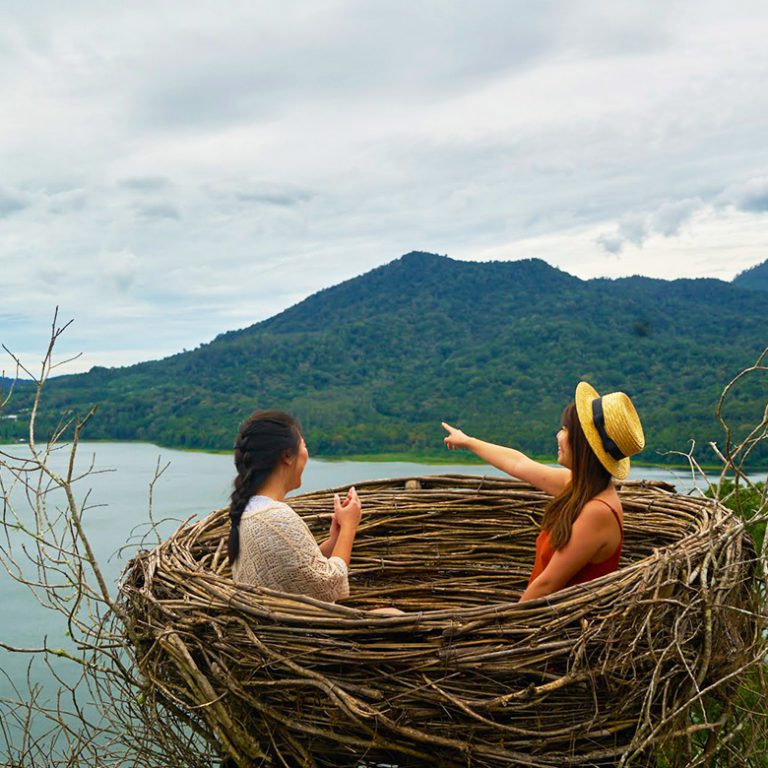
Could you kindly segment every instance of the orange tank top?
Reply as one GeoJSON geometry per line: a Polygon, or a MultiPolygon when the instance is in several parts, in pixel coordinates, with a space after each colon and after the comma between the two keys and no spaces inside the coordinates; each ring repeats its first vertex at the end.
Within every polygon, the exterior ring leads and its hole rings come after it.
{"type": "MultiPolygon", "coordinates": [[[[588,563],[569,580],[565,586],[583,583],[610,573],[617,569],[623,546],[623,528],[619,516],[612,506],[601,499],[595,499],[607,505],[618,523],[621,535],[621,539],[615,552],[605,560],[599,563],[588,563]]],[[[542,529],[536,540],[536,553],[534,567],[528,582],[529,585],[542,573],[549,563],[555,551],[551,547],[549,541],[549,533],[542,529]]]]}

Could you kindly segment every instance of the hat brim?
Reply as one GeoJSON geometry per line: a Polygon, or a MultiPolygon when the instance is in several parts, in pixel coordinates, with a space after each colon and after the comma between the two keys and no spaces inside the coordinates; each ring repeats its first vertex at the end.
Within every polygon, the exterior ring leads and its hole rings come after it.
{"type": "Polygon", "coordinates": [[[602,465],[617,479],[623,480],[628,477],[630,470],[630,459],[626,458],[619,460],[614,459],[604,448],[601,437],[594,423],[592,409],[592,402],[601,396],[592,386],[583,380],[577,385],[575,393],[575,403],[579,420],[588,442],[590,446],[602,465]]]}

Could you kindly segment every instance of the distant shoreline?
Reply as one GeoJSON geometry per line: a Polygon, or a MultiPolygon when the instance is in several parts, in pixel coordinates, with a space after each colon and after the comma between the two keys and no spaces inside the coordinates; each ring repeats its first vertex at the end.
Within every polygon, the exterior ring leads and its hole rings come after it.
{"type": "MultiPolygon", "coordinates": [[[[457,451],[444,458],[429,454],[425,456],[405,452],[401,454],[395,453],[385,453],[380,455],[368,454],[358,454],[346,456],[333,456],[329,457],[317,456],[310,456],[316,459],[328,462],[354,461],[359,462],[400,462],[419,463],[429,465],[437,465],[446,464],[455,465],[459,464],[469,466],[486,465],[487,463],[474,457],[456,456],[457,451]]],[[[690,470],[690,464],[666,464],[632,459],[632,465],[667,470],[690,470]]],[[[551,465],[557,464],[551,457],[534,455],[529,457],[541,463],[551,465]]],[[[722,467],[718,465],[700,465],[703,470],[713,472],[721,471],[722,467]]],[[[757,467],[750,469],[750,472],[768,471],[768,468],[757,467]]]]}
{"type": "MultiPolygon", "coordinates": [[[[446,451],[446,455],[430,454],[421,454],[417,452],[387,452],[379,454],[319,455],[310,453],[311,459],[329,463],[352,462],[381,463],[415,463],[434,466],[447,465],[483,466],[487,463],[464,451],[446,451]]],[[[160,444],[144,440],[89,439],[81,442],[80,447],[91,444],[133,444],[152,445],[159,449],[179,451],[187,453],[201,453],[215,455],[231,455],[232,450],[193,448],[160,444]]],[[[690,465],[680,463],[670,464],[632,459],[632,466],[653,468],[672,471],[678,470],[690,470],[690,465]]],[[[552,465],[556,463],[551,456],[542,456],[532,455],[531,458],[542,463],[552,465]]],[[[714,473],[722,469],[722,465],[700,465],[703,470],[714,473]]],[[[768,472],[768,467],[756,466],[748,470],[750,474],[768,472]]],[[[6,445],[22,445],[26,442],[6,443],[6,445]]]]}

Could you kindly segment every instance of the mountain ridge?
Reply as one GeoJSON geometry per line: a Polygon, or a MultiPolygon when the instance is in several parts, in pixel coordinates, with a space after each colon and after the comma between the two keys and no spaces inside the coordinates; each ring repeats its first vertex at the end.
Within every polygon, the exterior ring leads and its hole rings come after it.
{"type": "MultiPolygon", "coordinates": [[[[456,421],[486,439],[507,443],[539,456],[550,453],[560,412],[579,380],[587,379],[601,391],[623,390],[636,399],[650,438],[645,460],[657,460],[656,450],[685,450],[689,437],[704,445],[719,433],[712,411],[723,386],[734,374],[753,363],[768,338],[768,294],[712,279],[656,280],[644,277],[582,280],[536,259],[513,262],[465,262],[422,252],[412,252],[388,264],[318,292],[266,320],[221,335],[193,350],[123,368],[93,368],[89,373],[59,377],[49,383],[48,408],[83,410],[93,402],[101,403],[100,413],[88,428],[92,438],[149,440],[170,446],[229,449],[240,421],[256,407],[281,407],[299,414],[314,453],[327,456],[405,452],[428,456],[442,454],[440,420],[456,421]]],[[[756,413],[747,384],[732,415],[745,427],[756,413]]],[[[0,436],[24,425],[22,419],[3,425],[0,436]]],[[[24,399],[13,397],[20,414],[24,399]]]]}
{"type": "Polygon", "coordinates": [[[768,260],[765,261],[741,272],[734,278],[733,283],[739,287],[749,290],[759,290],[768,291],[768,260]]]}

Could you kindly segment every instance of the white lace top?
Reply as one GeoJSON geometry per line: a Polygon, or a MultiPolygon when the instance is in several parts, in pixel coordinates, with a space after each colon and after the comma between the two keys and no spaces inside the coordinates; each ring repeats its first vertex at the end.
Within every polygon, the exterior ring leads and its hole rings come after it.
{"type": "Polygon", "coordinates": [[[236,582],[264,587],[289,593],[302,594],[330,603],[349,596],[348,571],[346,562],[340,557],[325,557],[305,522],[289,505],[263,496],[254,496],[249,501],[239,524],[240,553],[232,568],[233,577],[236,582]]]}

